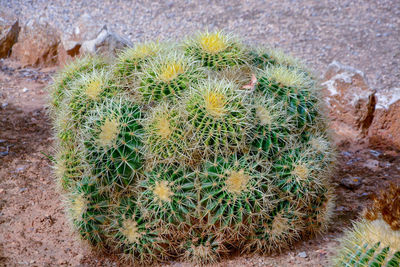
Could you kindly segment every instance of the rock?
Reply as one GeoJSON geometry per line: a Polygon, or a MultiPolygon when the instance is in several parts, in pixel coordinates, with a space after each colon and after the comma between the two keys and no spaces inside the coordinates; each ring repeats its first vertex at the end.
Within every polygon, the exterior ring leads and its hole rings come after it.
{"type": "Polygon", "coordinates": [[[29,20],[22,28],[19,35],[17,43],[12,47],[12,58],[16,59],[26,66],[50,66],[58,64],[58,48],[60,43],[60,39],[56,30],[50,26],[47,22],[39,20],[29,20]]]}
{"type": "Polygon", "coordinates": [[[79,55],[81,46],[83,42],[95,39],[101,31],[105,25],[105,24],[99,22],[94,20],[89,14],[85,13],[80,17],[76,23],[72,33],[64,33],[61,37],[61,41],[62,45],[59,52],[60,57],[60,61],[64,63],[69,60],[78,55],[79,55]]]}
{"type": "Polygon", "coordinates": [[[77,42],[82,42],[95,39],[106,25],[106,24],[93,19],[88,13],[84,13],[78,20],[74,28],[72,40],[79,41],[77,42]]]}
{"type": "Polygon", "coordinates": [[[25,166],[21,166],[23,167],[18,167],[15,172],[18,172],[16,173],[21,172],[25,169],[25,166]]]}
{"type": "Polygon", "coordinates": [[[371,154],[376,157],[379,157],[382,153],[380,151],[374,150],[370,149],[372,150],[369,150],[370,154],[371,154]]]}
{"type": "Polygon", "coordinates": [[[20,193],[24,192],[28,190],[27,188],[20,188],[19,191],[20,193]]]}
{"type": "Polygon", "coordinates": [[[304,252],[297,253],[299,254],[297,256],[302,258],[306,258],[307,256],[306,252],[302,251],[304,252]]]}
{"type": "Polygon", "coordinates": [[[382,90],[376,93],[377,102],[374,114],[374,118],[368,134],[370,144],[374,146],[393,147],[400,149],[400,88],[394,88],[390,89],[382,90]]]}
{"type": "Polygon", "coordinates": [[[365,167],[373,171],[378,171],[380,169],[379,165],[379,161],[377,160],[370,159],[366,160],[363,164],[363,167],[365,167]]]}
{"type": "Polygon", "coordinates": [[[346,140],[354,141],[364,137],[368,134],[368,130],[372,122],[376,102],[375,95],[375,91],[369,87],[364,73],[352,67],[344,65],[335,61],[330,64],[324,77],[323,88],[323,94],[326,99],[327,105],[329,109],[329,116],[331,120],[331,126],[336,135],[337,143],[346,140]]]}
{"type": "Polygon", "coordinates": [[[74,29],[73,33],[65,34],[61,37],[62,47],[59,52],[61,62],[65,62],[77,55],[88,53],[115,54],[115,52],[128,46],[132,46],[132,43],[128,40],[111,31],[105,24],[95,20],[88,14],[84,14],[78,20],[74,29]]]}
{"type": "Polygon", "coordinates": [[[79,52],[83,53],[87,53],[110,54],[114,54],[118,51],[126,47],[132,46],[132,43],[128,40],[108,30],[106,25],[95,39],[83,42],[79,52]]]}
{"type": "Polygon", "coordinates": [[[9,56],[11,52],[13,45],[17,42],[18,36],[20,29],[19,25],[19,21],[10,17],[2,12],[0,12],[0,58],[5,58],[9,56]]]}
{"type": "Polygon", "coordinates": [[[347,209],[343,206],[338,206],[336,209],[336,211],[344,211],[347,209]]]}
{"type": "Polygon", "coordinates": [[[359,177],[346,177],[342,179],[340,183],[341,185],[349,189],[353,190],[361,186],[362,182],[362,179],[359,177]]]}

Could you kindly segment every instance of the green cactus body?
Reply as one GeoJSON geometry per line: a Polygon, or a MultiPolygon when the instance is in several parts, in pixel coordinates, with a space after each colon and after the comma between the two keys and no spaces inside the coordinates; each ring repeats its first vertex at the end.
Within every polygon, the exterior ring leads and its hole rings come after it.
{"type": "Polygon", "coordinates": [[[217,155],[232,150],[243,151],[249,130],[252,126],[248,122],[250,116],[245,92],[238,90],[234,84],[224,80],[205,80],[191,91],[186,101],[186,108],[190,128],[194,133],[199,149],[205,154],[217,155]]]}
{"type": "Polygon", "coordinates": [[[152,165],[155,165],[159,163],[184,163],[190,160],[190,151],[193,147],[193,144],[188,142],[190,133],[186,128],[185,119],[179,107],[167,103],[154,108],[149,116],[146,120],[145,130],[147,137],[145,144],[147,149],[146,153],[148,162],[152,165]]]}
{"type": "Polygon", "coordinates": [[[99,57],[89,56],[85,56],[74,61],[65,67],[65,69],[56,76],[54,80],[54,83],[51,87],[51,108],[54,114],[60,110],[60,105],[64,98],[65,94],[70,88],[70,83],[81,77],[81,75],[100,69],[104,68],[107,64],[104,59],[99,57]]]}
{"type": "Polygon", "coordinates": [[[175,99],[183,92],[188,90],[189,86],[194,84],[202,77],[204,77],[203,71],[193,59],[186,57],[181,53],[176,51],[172,51],[170,52],[161,54],[142,67],[142,71],[138,73],[140,84],[139,90],[142,94],[145,102],[159,101],[166,98],[175,99]]]}
{"type": "Polygon", "coordinates": [[[303,199],[308,196],[310,191],[314,191],[320,187],[324,186],[323,180],[318,179],[320,166],[319,165],[320,161],[314,159],[312,151],[294,149],[285,152],[276,160],[272,166],[272,172],[277,174],[276,181],[277,186],[284,192],[294,196],[299,199],[303,199]]]}
{"type": "Polygon", "coordinates": [[[257,89],[265,94],[272,94],[275,98],[284,102],[284,106],[287,111],[292,117],[298,128],[307,127],[312,127],[315,123],[316,118],[320,113],[318,110],[317,91],[310,91],[309,89],[313,82],[304,72],[294,69],[282,66],[272,66],[261,72],[258,81],[258,85],[257,89]]]}
{"type": "Polygon", "coordinates": [[[362,267],[370,266],[389,267],[400,266],[400,186],[391,183],[389,188],[381,191],[380,195],[374,196],[372,204],[365,210],[363,218],[353,224],[353,228],[346,231],[344,236],[341,240],[340,245],[335,256],[332,260],[334,266],[340,267],[345,266],[358,266],[362,267]]]}
{"type": "Polygon", "coordinates": [[[173,165],[162,165],[147,174],[147,179],[141,182],[140,186],[143,188],[143,192],[139,198],[139,201],[142,209],[146,210],[151,218],[161,224],[165,224],[165,228],[174,228],[178,226],[182,227],[186,224],[190,223],[190,216],[193,216],[197,203],[197,199],[194,182],[194,173],[173,165]]]}
{"type": "Polygon", "coordinates": [[[144,64],[149,61],[157,55],[162,49],[159,43],[151,42],[146,43],[142,43],[136,44],[133,48],[129,48],[123,51],[119,54],[114,67],[115,74],[115,78],[120,81],[121,85],[129,87],[131,84],[135,82],[137,78],[136,74],[140,71],[143,65],[144,64]]]}
{"type": "Polygon", "coordinates": [[[362,267],[373,266],[392,267],[400,265],[400,230],[394,231],[382,220],[379,219],[371,222],[363,220],[355,223],[352,230],[348,232],[342,241],[340,250],[334,261],[334,266],[343,266],[347,267],[354,266],[358,266],[362,267]]]}
{"type": "Polygon", "coordinates": [[[68,198],[69,208],[73,224],[75,225],[83,239],[87,240],[93,245],[100,247],[104,245],[104,230],[106,226],[106,212],[109,205],[108,198],[97,185],[96,181],[85,176],[81,181],[77,182],[74,189],[70,194],[68,198]]]}
{"type": "Polygon", "coordinates": [[[203,66],[218,70],[238,65],[246,64],[244,49],[241,43],[231,36],[223,34],[222,32],[206,32],[197,35],[196,37],[188,41],[185,47],[186,54],[194,57],[201,62],[203,66]]]}
{"type": "Polygon", "coordinates": [[[181,246],[183,250],[183,258],[196,264],[200,264],[200,265],[214,262],[218,261],[221,256],[227,252],[227,250],[224,245],[223,237],[211,229],[212,228],[194,228],[189,231],[189,237],[181,246]]]}
{"type": "Polygon", "coordinates": [[[137,204],[132,197],[125,196],[120,199],[118,204],[116,204],[111,215],[111,225],[109,235],[112,235],[112,240],[110,244],[114,249],[114,250],[119,252],[125,261],[130,262],[143,264],[161,260],[165,257],[166,251],[165,247],[168,243],[168,240],[163,239],[162,230],[157,226],[156,221],[149,221],[147,217],[140,211],[137,204]]]}
{"type": "Polygon", "coordinates": [[[304,219],[305,225],[305,233],[314,235],[319,234],[327,230],[328,226],[327,223],[332,216],[334,208],[334,196],[331,190],[327,184],[314,191],[313,197],[306,199],[304,204],[307,204],[300,211],[304,219]]]}
{"type": "Polygon", "coordinates": [[[138,175],[138,171],[142,168],[143,160],[142,150],[143,146],[141,137],[143,134],[143,128],[139,121],[142,115],[138,106],[132,105],[120,98],[111,99],[98,106],[91,114],[88,119],[82,141],[85,145],[87,149],[87,159],[95,175],[99,175],[105,183],[122,187],[130,185],[138,175]]]}
{"type": "Polygon", "coordinates": [[[203,216],[207,217],[209,226],[216,224],[226,227],[231,227],[238,228],[251,221],[251,217],[262,212],[264,203],[263,202],[268,190],[268,184],[256,170],[256,166],[251,165],[246,158],[237,159],[235,156],[230,158],[218,158],[213,162],[206,162],[203,173],[200,174],[201,186],[201,198],[200,202],[203,207],[203,216]]]}
{"type": "Polygon", "coordinates": [[[88,112],[95,108],[96,103],[101,103],[104,99],[114,97],[117,93],[117,88],[113,82],[110,78],[108,70],[103,69],[101,70],[95,70],[82,76],[79,80],[77,80],[71,85],[72,89],[69,93],[66,100],[67,110],[69,110],[70,121],[74,122],[77,127],[82,124],[84,124],[88,112]]]}
{"type": "Polygon", "coordinates": [[[286,200],[282,200],[271,206],[269,211],[268,216],[261,216],[261,217],[254,226],[248,237],[248,241],[245,247],[246,251],[258,251],[256,252],[265,251],[270,252],[276,250],[280,250],[286,247],[300,237],[300,233],[304,230],[304,222],[300,219],[301,215],[297,210],[297,204],[294,204],[286,200]]]}
{"type": "Polygon", "coordinates": [[[85,170],[85,166],[83,165],[82,156],[80,150],[76,147],[64,147],[58,151],[55,155],[55,159],[56,163],[54,167],[54,172],[61,188],[66,191],[69,192],[76,182],[80,180],[85,170]]]}
{"type": "Polygon", "coordinates": [[[277,66],[279,65],[284,66],[295,69],[302,70],[306,68],[302,62],[290,55],[286,53],[279,49],[267,48],[259,48],[253,50],[249,52],[249,56],[251,59],[252,64],[256,66],[261,69],[264,69],[273,65],[277,66]]]}
{"type": "Polygon", "coordinates": [[[275,157],[291,143],[293,142],[293,135],[290,122],[290,116],[284,109],[284,103],[276,100],[267,95],[256,93],[253,114],[257,122],[257,126],[255,129],[255,134],[252,143],[252,151],[262,154],[261,158],[270,159],[275,157]]]}
{"type": "Polygon", "coordinates": [[[60,74],[52,94],[54,136],[56,140],[55,173],[62,189],[73,225],[82,238],[98,248],[117,254],[129,263],[148,264],[152,262],[181,258],[200,264],[214,262],[233,250],[267,252],[282,249],[298,238],[321,232],[326,229],[331,217],[334,197],[329,183],[334,153],[328,137],[324,115],[319,107],[318,87],[312,76],[295,59],[271,50],[257,50],[243,44],[240,40],[222,32],[206,32],[181,43],[143,43],[122,52],[108,64],[96,57],[76,62],[60,74]],[[255,51],[261,58],[256,60],[251,51],[255,51]]]}

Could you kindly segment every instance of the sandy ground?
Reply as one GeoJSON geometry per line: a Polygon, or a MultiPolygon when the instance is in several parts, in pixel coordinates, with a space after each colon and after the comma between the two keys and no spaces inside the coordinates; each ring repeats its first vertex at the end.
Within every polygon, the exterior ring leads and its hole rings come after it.
{"type": "Polygon", "coordinates": [[[200,0],[196,1],[182,0],[94,0],[90,1],[74,0],[0,0],[0,7],[10,13],[14,13],[23,23],[35,17],[47,21],[63,34],[71,32],[79,17],[84,13],[91,14],[95,23],[105,23],[114,31],[134,42],[145,40],[179,38],[198,30],[219,28],[237,33],[248,41],[260,45],[270,45],[279,47],[304,59],[316,70],[323,73],[327,65],[334,60],[351,65],[364,71],[374,89],[400,87],[400,72],[398,71],[400,63],[400,0],[394,0],[212,0],[200,0]]]}
{"type": "MultiPolygon", "coordinates": [[[[63,204],[52,177],[51,163],[45,155],[52,153],[51,125],[47,116],[45,106],[47,94],[45,88],[54,70],[23,69],[11,61],[0,61],[0,224],[0,266],[121,266],[117,259],[104,255],[97,255],[93,252],[73,234],[64,214],[63,204]]],[[[242,255],[238,252],[214,266],[327,266],[334,249],[338,244],[337,239],[369,202],[370,195],[392,182],[400,183],[400,153],[395,151],[357,147],[349,148],[341,147],[339,151],[338,173],[334,178],[337,194],[336,213],[329,231],[325,234],[310,240],[300,241],[288,250],[268,256],[252,255],[242,255]],[[350,178],[358,177],[361,181],[361,186],[353,190],[340,185],[340,181],[345,177],[350,178]],[[299,252],[305,252],[306,257],[300,257],[299,252]]],[[[191,264],[171,262],[169,266],[191,266],[191,264]]]]}

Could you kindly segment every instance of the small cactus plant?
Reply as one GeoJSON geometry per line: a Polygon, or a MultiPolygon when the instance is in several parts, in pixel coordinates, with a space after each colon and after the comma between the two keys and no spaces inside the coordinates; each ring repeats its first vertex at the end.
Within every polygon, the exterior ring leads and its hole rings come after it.
{"type": "Polygon", "coordinates": [[[334,160],[334,152],[330,142],[317,82],[310,71],[300,61],[273,49],[253,48],[232,35],[220,31],[200,33],[180,43],[142,43],[124,51],[115,59],[106,60],[95,57],[79,59],[59,73],[55,80],[50,103],[57,149],[55,172],[66,201],[72,223],[82,238],[97,247],[119,254],[123,259],[144,264],[178,257],[201,264],[216,261],[230,251],[268,252],[281,249],[297,239],[323,231],[329,223],[333,202],[333,195],[329,180],[334,160]]]}
{"type": "Polygon", "coordinates": [[[391,185],[389,189],[378,197],[375,198],[372,207],[368,208],[365,213],[363,218],[359,221],[355,222],[352,229],[347,232],[342,240],[339,250],[334,260],[334,266],[358,266],[362,267],[371,266],[394,267],[400,266],[400,186],[391,185]]]}

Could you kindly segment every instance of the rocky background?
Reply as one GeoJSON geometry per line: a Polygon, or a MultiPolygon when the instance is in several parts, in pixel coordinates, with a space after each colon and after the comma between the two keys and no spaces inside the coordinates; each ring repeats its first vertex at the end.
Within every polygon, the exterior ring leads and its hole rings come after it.
{"type": "MultiPolygon", "coordinates": [[[[370,195],[391,182],[400,183],[400,2],[396,0],[343,0],[219,1],[150,1],[98,0],[92,1],[0,0],[0,265],[13,266],[119,266],[118,262],[107,256],[94,254],[74,236],[64,216],[63,206],[52,179],[51,165],[45,155],[52,153],[51,127],[46,114],[47,85],[51,82],[51,76],[61,66],[76,57],[86,53],[102,53],[111,54],[136,42],[152,39],[177,39],[198,30],[219,28],[236,33],[250,43],[279,47],[305,60],[320,76],[331,122],[333,135],[339,151],[338,172],[334,179],[338,194],[335,222],[327,234],[310,241],[301,242],[289,250],[269,256],[233,256],[221,262],[220,266],[326,266],[341,233],[369,202],[370,195]]],[[[182,263],[170,263],[177,266],[182,263]]]]}

